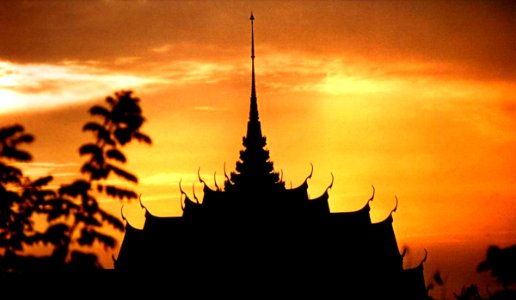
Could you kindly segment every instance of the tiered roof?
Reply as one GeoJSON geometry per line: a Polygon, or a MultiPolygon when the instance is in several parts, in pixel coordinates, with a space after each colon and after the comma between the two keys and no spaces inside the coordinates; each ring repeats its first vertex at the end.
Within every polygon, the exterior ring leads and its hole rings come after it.
{"type": "Polygon", "coordinates": [[[252,67],[250,113],[242,150],[234,172],[226,176],[224,187],[210,188],[198,173],[199,181],[204,185],[202,202],[194,194],[193,199],[183,190],[180,181],[182,217],[159,217],[146,210],[144,229],[137,229],[127,223],[125,236],[114,268],[122,271],[168,270],[190,274],[220,276],[222,272],[236,276],[246,276],[263,272],[272,276],[306,277],[333,274],[347,292],[360,293],[367,299],[380,297],[388,299],[425,299],[426,295],[423,273],[423,262],[413,269],[403,270],[403,256],[400,252],[392,225],[394,208],[385,220],[377,223],[371,223],[369,203],[374,200],[374,186],[372,196],[361,209],[351,212],[331,212],[328,204],[329,192],[333,185],[333,175],[330,183],[321,196],[310,200],[307,192],[308,184],[314,168],[300,186],[288,189],[279,174],[275,170],[266,147],[266,138],[262,134],[256,92],[254,62],[254,16],[251,15],[252,44],[251,49],[252,67]]]}

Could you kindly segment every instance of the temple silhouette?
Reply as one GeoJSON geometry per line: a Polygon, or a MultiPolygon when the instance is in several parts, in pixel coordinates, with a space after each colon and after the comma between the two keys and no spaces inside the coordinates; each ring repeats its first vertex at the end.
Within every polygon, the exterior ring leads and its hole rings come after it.
{"type": "Polygon", "coordinates": [[[246,134],[243,138],[243,145],[235,171],[225,175],[224,187],[211,188],[199,174],[199,181],[204,185],[202,202],[193,193],[193,200],[181,187],[181,205],[183,212],[182,217],[159,217],[146,210],[144,228],[139,230],[127,222],[125,235],[115,265],[117,271],[126,273],[139,272],[146,274],[158,270],[189,275],[193,278],[230,276],[234,278],[244,278],[264,273],[267,278],[282,279],[302,278],[304,282],[332,279],[346,294],[361,295],[359,299],[427,299],[423,270],[423,266],[426,256],[416,268],[403,269],[404,254],[400,253],[392,225],[394,209],[384,221],[371,223],[369,202],[374,199],[374,186],[372,196],[360,210],[349,212],[331,212],[328,205],[329,191],[333,184],[333,174],[327,188],[318,198],[310,199],[307,192],[309,175],[299,187],[287,189],[281,175],[275,171],[266,146],[266,139],[261,130],[255,81],[254,17],[251,13],[251,60],[252,64],[250,110],[246,134]]]}

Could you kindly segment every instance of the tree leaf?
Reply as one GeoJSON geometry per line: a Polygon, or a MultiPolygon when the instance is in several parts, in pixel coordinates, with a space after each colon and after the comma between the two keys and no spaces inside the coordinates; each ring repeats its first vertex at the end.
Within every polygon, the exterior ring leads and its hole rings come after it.
{"type": "Polygon", "coordinates": [[[26,162],[32,160],[32,158],[31,154],[25,151],[16,149],[16,148],[4,145],[4,147],[2,147],[2,151],[0,152],[0,156],[2,156],[6,158],[11,159],[22,162],[26,162]]]}
{"type": "Polygon", "coordinates": [[[96,239],[99,243],[100,243],[110,248],[114,247],[116,242],[114,238],[108,235],[87,227],[81,230],[81,234],[79,239],[78,240],[79,244],[85,246],[91,246],[96,239]]]}
{"type": "Polygon", "coordinates": [[[31,183],[30,186],[33,187],[42,187],[47,185],[53,180],[53,176],[45,176],[47,177],[43,177],[39,178],[31,183]]]}
{"type": "Polygon", "coordinates": [[[120,127],[116,129],[114,133],[116,140],[122,145],[124,145],[131,141],[131,132],[132,131],[127,128],[122,128],[120,127]]]}
{"type": "Polygon", "coordinates": [[[48,242],[55,245],[62,245],[66,244],[69,240],[70,239],[68,234],[69,234],[70,229],[67,224],[62,223],[58,223],[58,224],[51,225],[45,232],[46,240],[48,242]]]}
{"type": "Polygon", "coordinates": [[[93,232],[95,239],[97,239],[100,243],[105,245],[106,247],[113,248],[116,244],[116,240],[112,237],[108,235],[95,230],[91,230],[91,232],[93,232]]]}
{"type": "Polygon", "coordinates": [[[111,185],[109,186],[105,186],[106,193],[111,197],[118,198],[122,200],[125,198],[129,199],[127,200],[135,199],[138,197],[136,193],[134,191],[126,189],[120,188],[111,185]]]}
{"type": "Polygon", "coordinates": [[[23,132],[24,130],[23,126],[19,125],[20,124],[16,124],[11,126],[0,128],[0,141],[3,141],[8,139],[15,135],[15,134],[19,132],[23,132]]]}
{"type": "Polygon", "coordinates": [[[133,137],[140,142],[143,143],[151,145],[152,143],[152,142],[151,138],[147,135],[138,131],[133,133],[133,137]]]}
{"type": "Polygon", "coordinates": [[[7,165],[4,164],[0,162],[0,180],[5,183],[20,183],[21,178],[23,175],[22,171],[18,168],[7,165]]]}
{"type": "Polygon", "coordinates": [[[106,154],[107,157],[113,159],[122,163],[125,163],[127,160],[124,154],[120,151],[118,149],[112,148],[107,151],[106,154]]]}
{"type": "Polygon", "coordinates": [[[89,143],[80,147],[79,152],[81,156],[85,155],[90,154],[95,157],[98,156],[102,156],[103,153],[101,148],[97,145],[95,144],[89,143]]]}
{"type": "MultiPolygon", "coordinates": [[[[105,98],[105,101],[112,106],[114,106],[116,103],[115,99],[113,97],[109,96],[105,98]]],[[[114,94],[117,95],[117,93],[114,94]]]]}
{"type": "Polygon", "coordinates": [[[34,137],[32,135],[28,134],[23,134],[18,137],[15,138],[14,143],[14,144],[27,143],[32,143],[34,141],[34,137]]]}
{"type": "Polygon", "coordinates": [[[125,116],[124,121],[124,122],[127,126],[127,128],[131,130],[133,132],[137,131],[142,125],[144,121],[144,118],[139,114],[133,114],[125,116]]]}
{"type": "Polygon", "coordinates": [[[108,164],[108,169],[112,171],[117,175],[120,177],[132,182],[137,183],[138,181],[137,177],[134,175],[126,171],[111,164],[108,164]]]}
{"type": "Polygon", "coordinates": [[[94,218],[92,214],[77,213],[75,216],[77,224],[78,223],[82,223],[85,225],[89,226],[100,227],[102,224],[95,218],[94,218]]]}
{"type": "Polygon", "coordinates": [[[71,184],[61,186],[60,190],[59,188],[59,193],[61,194],[68,195],[73,197],[77,197],[78,195],[82,195],[87,193],[91,186],[92,185],[88,182],[84,180],[77,180],[71,184]]]}
{"type": "Polygon", "coordinates": [[[118,218],[116,216],[112,215],[106,211],[101,209],[100,208],[98,212],[100,215],[101,219],[113,226],[114,228],[119,230],[120,231],[124,231],[124,225],[122,221],[118,218]]]}
{"type": "Polygon", "coordinates": [[[86,212],[92,215],[97,211],[99,207],[96,198],[93,197],[88,195],[87,197],[83,197],[82,204],[82,206],[86,212]]]}
{"type": "Polygon", "coordinates": [[[79,236],[78,243],[83,246],[85,245],[89,245],[88,246],[92,245],[95,239],[95,237],[94,233],[86,228],[83,228],[81,231],[80,238],[79,236]]]}
{"type": "Polygon", "coordinates": [[[81,171],[84,174],[90,174],[90,180],[98,180],[107,178],[109,171],[107,168],[99,168],[94,165],[91,163],[86,163],[82,166],[81,171]]]}
{"type": "Polygon", "coordinates": [[[110,112],[104,107],[97,105],[94,106],[89,109],[89,113],[93,116],[101,116],[107,119],[109,118],[110,112]]]}
{"type": "Polygon", "coordinates": [[[106,143],[106,144],[111,145],[115,145],[115,141],[111,138],[111,133],[102,125],[96,122],[87,122],[83,127],[83,131],[91,131],[95,133],[97,137],[98,138],[106,143]]]}

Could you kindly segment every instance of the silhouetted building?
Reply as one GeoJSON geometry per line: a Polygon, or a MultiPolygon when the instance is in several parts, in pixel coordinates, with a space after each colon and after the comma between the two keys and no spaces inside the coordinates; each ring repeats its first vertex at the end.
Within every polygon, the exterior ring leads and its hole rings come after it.
{"type": "Polygon", "coordinates": [[[306,283],[311,277],[315,280],[330,279],[349,294],[360,294],[363,299],[425,299],[427,295],[423,275],[423,262],[415,269],[403,270],[403,256],[399,251],[392,223],[392,212],[383,222],[371,223],[369,202],[374,199],[374,193],[362,209],[353,212],[331,213],[328,204],[328,190],[333,186],[333,179],[322,195],[310,200],[307,193],[309,175],[299,187],[288,189],[269,159],[269,151],[265,149],[266,139],[262,133],[259,118],[255,83],[253,18],[251,14],[252,48],[251,52],[252,64],[250,112],[246,135],[243,139],[244,148],[240,153],[240,159],[236,164],[236,171],[225,177],[224,188],[210,188],[199,174],[199,179],[204,185],[204,197],[200,202],[195,195],[193,200],[181,189],[182,217],[157,217],[146,210],[146,219],[143,229],[137,229],[127,223],[125,236],[115,266],[116,270],[144,272],[162,270],[195,276],[223,276],[242,277],[265,273],[267,278],[282,279],[302,278],[306,283]]]}

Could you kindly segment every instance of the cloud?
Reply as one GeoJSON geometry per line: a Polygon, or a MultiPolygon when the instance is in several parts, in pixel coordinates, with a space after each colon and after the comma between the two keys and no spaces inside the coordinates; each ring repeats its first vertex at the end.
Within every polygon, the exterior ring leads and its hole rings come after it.
{"type": "Polygon", "coordinates": [[[47,108],[72,103],[89,101],[100,98],[114,90],[123,89],[132,89],[165,82],[158,78],[144,77],[136,75],[113,72],[97,67],[69,62],[57,65],[45,64],[18,64],[0,60],[0,114],[15,111],[47,108]]]}
{"type": "Polygon", "coordinates": [[[363,95],[373,93],[379,93],[392,92],[396,87],[396,82],[392,80],[372,80],[364,78],[349,76],[337,73],[327,75],[322,81],[311,86],[310,89],[323,93],[336,95],[351,94],[358,94],[363,95]]]}
{"type": "Polygon", "coordinates": [[[172,45],[168,44],[165,44],[165,45],[153,48],[151,48],[151,52],[152,51],[156,53],[166,53],[168,52],[172,49],[172,45]]]}
{"type": "Polygon", "coordinates": [[[174,187],[178,186],[179,182],[182,181],[182,183],[189,186],[193,183],[197,181],[196,175],[189,173],[188,174],[172,172],[164,172],[155,174],[145,177],[140,180],[140,184],[146,186],[174,186],[174,187]]]}
{"type": "Polygon", "coordinates": [[[246,1],[215,3],[209,1],[193,5],[188,2],[151,1],[146,3],[119,1],[84,3],[80,1],[69,3],[54,2],[50,4],[31,1],[2,1],[0,11],[0,39],[4,42],[0,50],[0,57],[13,61],[38,62],[58,62],[64,59],[86,60],[111,60],[117,57],[143,57],[147,60],[155,60],[151,55],[180,57],[184,59],[213,56],[226,57],[248,46],[249,40],[248,12],[253,9],[257,18],[255,29],[257,46],[268,45],[278,48],[330,56],[346,54],[362,55],[366,57],[411,58],[464,65],[468,71],[464,76],[482,76],[515,79],[516,62],[514,58],[515,40],[514,4],[509,1],[475,1],[465,6],[462,2],[432,1],[384,1],[340,1],[330,4],[318,1],[270,2],[251,3],[246,1]]]}
{"type": "Polygon", "coordinates": [[[116,65],[127,64],[133,64],[141,60],[141,57],[137,56],[128,56],[124,57],[119,57],[115,59],[115,63],[116,65]]]}
{"type": "Polygon", "coordinates": [[[385,60],[372,60],[350,55],[337,58],[312,55],[305,53],[289,53],[267,48],[258,65],[257,76],[265,76],[259,80],[269,88],[287,92],[312,92],[333,95],[363,95],[391,93],[406,94],[410,92],[418,94],[459,96],[463,97],[469,95],[472,88],[476,92],[485,92],[485,88],[475,82],[479,86],[475,89],[470,80],[462,79],[458,73],[464,71],[455,65],[411,59],[385,60]]]}
{"type": "Polygon", "coordinates": [[[59,64],[19,64],[0,60],[0,114],[33,109],[44,109],[96,100],[116,90],[123,89],[152,89],[165,86],[175,86],[193,83],[211,84],[230,79],[234,74],[236,65],[226,62],[216,62],[200,60],[194,60],[153,63],[142,63],[135,66],[135,62],[141,59],[137,57],[121,57],[116,59],[111,63],[71,61],[65,61],[59,64]]]}
{"type": "MultiPolygon", "coordinates": [[[[224,81],[237,82],[248,78],[251,63],[248,58],[231,59],[207,58],[180,60],[163,57],[154,61],[148,61],[140,57],[130,56],[116,58],[110,62],[88,61],[66,61],[59,64],[18,64],[0,60],[0,113],[34,108],[38,109],[98,99],[118,89],[150,88],[155,89],[193,84],[216,84],[224,81]]],[[[412,92],[424,97],[448,96],[459,98],[486,93],[490,95],[489,86],[496,82],[476,82],[461,77],[465,69],[451,63],[427,61],[410,58],[393,60],[371,59],[353,55],[335,56],[315,55],[304,52],[289,51],[265,46],[260,49],[261,54],[256,63],[257,83],[267,89],[283,92],[310,92],[331,95],[357,95],[390,93],[407,94],[412,92]]],[[[213,105],[200,105],[193,108],[197,110],[215,110],[213,105]]]]}
{"type": "Polygon", "coordinates": [[[186,61],[175,61],[155,66],[156,67],[152,72],[156,74],[160,74],[172,85],[185,84],[194,82],[198,82],[210,84],[219,82],[231,78],[235,72],[237,67],[234,63],[226,62],[216,62],[204,60],[190,60],[186,61]]]}
{"type": "Polygon", "coordinates": [[[79,163],[66,163],[44,162],[30,162],[28,163],[16,163],[15,165],[23,170],[24,174],[28,176],[33,178],[46,176],[51,175],[55,177],[71,177],[79,175],[79,163]]]}

